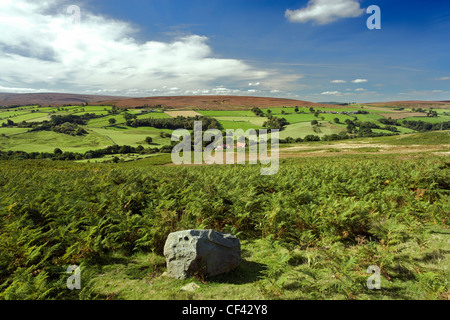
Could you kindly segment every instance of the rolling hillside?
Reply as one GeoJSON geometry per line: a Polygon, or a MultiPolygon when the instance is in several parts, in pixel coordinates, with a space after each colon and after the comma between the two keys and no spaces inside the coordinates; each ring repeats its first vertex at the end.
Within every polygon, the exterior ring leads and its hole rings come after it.
{"type": "Polygon", "coordinates": [[[124,97],[107,96],[95,95],[67,94],[57,93],[29,93],[25,94],[5,93],[0,93],[0,106],[27,105],[36,105],[49,106],[76,105],[85,103],[89,103],[113,99],[118,100],[126,98],[124,97]]]}
{"type": "Polygon", "coordinates": [[[297,106],[302,107],[320,107],[324,106],[333,107],[328,105],[292,99],[285,99],[266,97],[234,96],[169,96],[167,97],[157,97],[135,98],[116,100],[104,101],[103,104],[109,105],[114,104],[118,107],[122,107],[133,108],[143,106],[162,106],[171,109],[185,109],[208,110],[249,110],[255,107],[265,108],[270,107],[293,107],[297,106]]]}

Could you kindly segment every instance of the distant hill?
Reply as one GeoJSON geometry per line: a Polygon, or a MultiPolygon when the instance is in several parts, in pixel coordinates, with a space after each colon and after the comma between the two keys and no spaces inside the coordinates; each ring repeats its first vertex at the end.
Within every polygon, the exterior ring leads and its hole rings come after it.
{"type": "Polygon", "coordinates": [[[364,103],[364,105],[383,107],[392,107],[399,108],[397,107],[416,108],[431,108],[429,107],[435,108],[450,109],[450,101],[394,101],[392,102],[386,102],[368,103],[364,103]]]}
{"type": "Polygon", "coordinates": [[[0,93],[0,106],[26,105],[37,104],[45,106],[49,105],[54,106],[61,106],[65,104],[74,105],[85,103],[90,103],[101,101],[114,99],[118,100],[126,98],[124,97],[94,95],[69,94],[55,93],[29,93],[25,94],[5,93],[0,93]]]}
{"type": "Polygon", "coordinates": [[[207,109],[224,110],[249,110],[254,107],[266,108],[271,107],[275,108],[282,107],[325,107],[334,107],[331,105],[321,104],[299,100],[267,97],[237,96],[172,96],[168,97],[157,97],[135,98],[115,100],[105,101],[103,103],[122,107],[133,108],[147,106],[153,107],[156,106],[163,106],[169,109],[190,109],[203,110],[207,109]]]}
{"type": "MultiPolygon", "coordinates": [[[[267,108],[294,107],[312,107],[316,108],[323,107],[339,107],[339,104],[335,102],[325,102],[317,103],[300,100],[268,97],[238,96],[211,96],[207,95],[203,96],[178,96],[144,97],[136,98],[120,96],[96,95],[73,94],[57,93],[28,93],[24,94],[10,93],[0,93],[0,106],[27,105],[33,105],[37,104],[45,106],[49,105],[53,106],[72,105],[76,105],[85,103],[103,105],[115,105],[121,108],[151,107],[162,106],[168,109],[201,110],[209,109],[222,110],[249,110],[254,107],[267,108]]],[[[392,102],[385,102],[365,103],[365,105],[376,107],[390,107],[397,108],[401,107],[412,108],[431,108],[429,107],[450,109],[450,101],[394,101],[392,102]]]]}
{"type": "Polygon", "coordinates": [[[328,102],[317,102],[320,104],[335,105],[345,106],[349,105],[349,103],[337,102],[332,101],[328,102]]]}

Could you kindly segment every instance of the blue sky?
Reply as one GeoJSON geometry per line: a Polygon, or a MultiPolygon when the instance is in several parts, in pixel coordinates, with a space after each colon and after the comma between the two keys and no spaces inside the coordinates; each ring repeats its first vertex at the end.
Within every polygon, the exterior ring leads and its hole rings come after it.
{"type": "Polygon", "coordinates": [[[400,100],[450,100],[450,2],[442,0],[425,1],[349,0],[300,0],[296,1],[234,0],[134,0],[122,1],[86,0],[80,1],[50,0],[43,2],[20,0],[0,0],[0,29],[5,31],[0,36],[0,92],[42,92],[47,91],[142,96],[162,95],[229,94],[284,97],[312,101],[370,102],[400,100]],[[365,23],[370,16],[365,9],[371,5],[377,5],[381,10],[381,30],[369,30],[365,23]],[[79,20],[66,10],[71,4],[80,8],[79,20]]]}

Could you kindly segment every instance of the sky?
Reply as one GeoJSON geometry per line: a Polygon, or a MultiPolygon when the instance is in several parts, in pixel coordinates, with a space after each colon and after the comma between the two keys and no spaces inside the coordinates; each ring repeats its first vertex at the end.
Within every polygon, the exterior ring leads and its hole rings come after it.
{"type": "Polygon", "coordinates": [[[289,98],[318,102],[371,102],[417,100],[450,100],[450,0],[421,1],[387,0],[303,0],[291,1],[247,0],[48,0],[0,0],[0,92],[28,93],[33,92],[51,92],[131,96],[137,97],[177,95],[241,95],[289,98]],[[381,14],[367,8],[377,6],[381,14]],[[380,28],[368,28],[378,24],[380,28]]]}

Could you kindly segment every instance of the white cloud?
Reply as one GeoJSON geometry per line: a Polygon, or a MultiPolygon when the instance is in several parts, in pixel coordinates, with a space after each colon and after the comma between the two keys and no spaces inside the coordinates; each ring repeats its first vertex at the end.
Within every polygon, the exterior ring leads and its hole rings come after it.
{"type": "Polygon", "coordinates": [[[253,83],[251,82],[247,85],[250,86],[259,86],[262,84],[259,82],[253,83]]]}
{"type": "Polygon", "coordinates": [[[48,90],[46,89],[38,89],[28,88],[24,88],[8,87],[0,86],[0,92],[17,93],[27,93],[44,92],[48,92],[48,90]]]}
{"type": "Polygon", "coordinates": [[[191,35],[167,41],[138,41],[133,38],[138,32],[130,23],[101,16],[90,12],[81,7],[81,24],[72,25],[73,18],[66,12],[67,0],[50,0],[43,2],[23,0],[0,0],[0,86],[7,88],[41,88],[46,87],[53,91],[60,90],[83,92],[107,89],[118,94],[133,94],[138,95],[151,92],[152,88],[167,88],[159,92],[193,92],[197,90],[210,90],[211,93],[220,92],[215,86],[218,82],[224,83],[247,82],[255,86],[264,84],[266,90],[292,87],[299,76],[286,75],[274,70],[265,70],[257,69],[238,59],[217,58],[208,44],[208,38],[200,35],[191,35]]]}
{"type": "Polygon", "coordinates": [[[190,95],[206,95],[210,94],[210,90],[206,89],[196,89],[194,90],[187,90],[186,89],[185,94],[190,95]]]}
{"type": "Polygon", "coordinates": [[[348,81],[342,80],[333,80],[331,81],[330,82],[330,83],[334,83],[337,84],[341,83],[345,83],[348,81]]]}
{"type": "Polygon", "coordinates": [[[360,7],[360,3],[356,0],[309,0],[307,7],[296,10],[286,10],[285,15],[291,22],[305,23],[309,21],[313,21],[319,24],[327,24],[342,18],[349,18],[361,16],[365,11],[360,7]]]}
{"type": "Polygon", "coordinates": [[[443,81],[450,80],[450,77],[442,77],[434,79],[435,80],[439,81],[443,81]]]}
{"type": "Polygon", "coordinates": [[[365,83],[369,81],[366,79],[356,79],[350,82],[355,83],[365,83]]]}
{"type": "Polygon", "coordinates": [[[224,95],[237,94],[242,93],[242,91],[238,89],[232,89],[221,86],[217,87],[216,87],[212,89],[211,88],[211,93],[217,95],[224,95]]]}
{"type": "Polygon", "coordinates": [[[332,95],[337,96],[342,94],[338,91],[324,91],[326,92],[322,92],[321,95],[332,95]]]}
{"type": "Polygon", "coordinates": [[[366,89],[362,88],[358,88],[354,90],[357,92],[361,92],[368,91],[366,89]]]}

